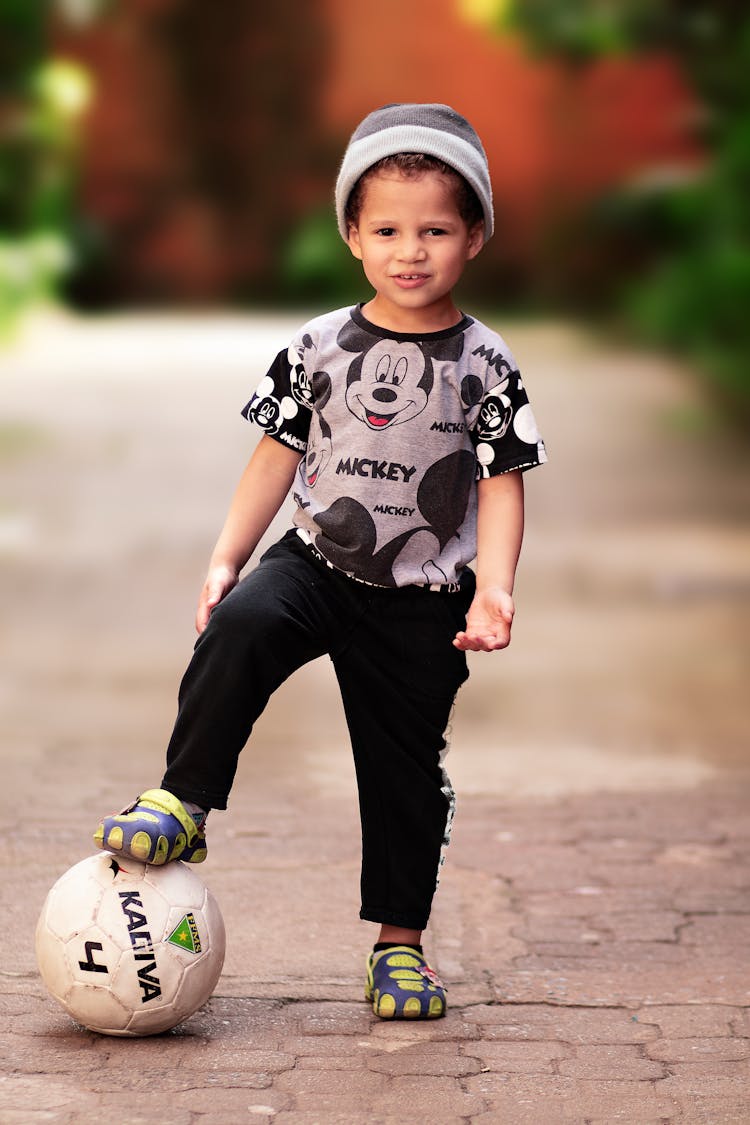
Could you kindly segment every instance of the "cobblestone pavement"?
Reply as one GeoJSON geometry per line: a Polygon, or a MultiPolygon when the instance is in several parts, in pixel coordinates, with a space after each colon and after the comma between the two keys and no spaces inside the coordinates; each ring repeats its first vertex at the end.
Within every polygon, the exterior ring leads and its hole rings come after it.
{"type": "Polygon", "coordinates": [[[552,325],[509,327],[550,449],[551,464],[528,477],[529,521],[512,647],[505,653],[475,658],[457,710],[449,768],[460,797],[457,820],[426,943],[429,957],[450,987],[447,1018],[427,1024],[378,1022],[362,998],[364,959],[374,928],[358,920],[358,831],[354,782],[334,681],[325,661],[303,670],[274,698],[243,760],[229,811],[211,816],[209,861],[199,870],[221,903],[229,935],[225,970],[210,1003],[174,1032],[151,1039],[120,1040],[80,1030],[48,997],[35,969],[32,932],[47,889],[67,867],[88,853],[96,819],[158,779],[179,676],[192,643],[192,612],[211,544],[254,435],[236,413],[297,318],[103,319],[85,327],[64,317],[47,317],[0,359],[0,559],[4,665],[0,696],[4,953],[0,977],[0,1124],[164,1121],[167,1125],[264,1121],[292,1125],[447,1123],[737,1123],[750,1122],[750,777],[747,770],[748,550],[747,454],[718,431],[684,374],[649,356],[619,353],[575,330],[552,325]]]}

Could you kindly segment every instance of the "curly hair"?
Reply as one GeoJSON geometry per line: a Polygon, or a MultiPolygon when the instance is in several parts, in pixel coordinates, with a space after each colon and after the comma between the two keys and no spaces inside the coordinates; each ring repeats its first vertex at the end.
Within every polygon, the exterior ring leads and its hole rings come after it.
{"type": "Polygon", "coordinates": [[[345,209],[345,217],[347,229],[358,224],[363,204],[366,185],[369,179],[382,171],[397,171],[409,179],[417,179],[427,171],[434,171],[446,176],[451,180],[454,186],[457,210],[469,229],[484,222],[483,209],[476,193],[466,180],[454,168],[438,158],[422,153],[405,152],[387,156],[373,164],[356,182],[348,198],[345,209]]]}

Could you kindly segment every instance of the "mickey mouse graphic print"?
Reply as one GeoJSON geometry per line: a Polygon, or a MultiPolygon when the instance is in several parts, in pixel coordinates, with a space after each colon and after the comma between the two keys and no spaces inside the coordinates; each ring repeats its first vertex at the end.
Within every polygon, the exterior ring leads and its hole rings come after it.
{"type": "Polygon", "coordinates": [[[305,538],[335,568],[359,580],[386,587],[412,585],[452,587],[476,554],[477,480],[545,463],[547,457],[519,371],[503,338],[469,315],[451,329],[421,335],[398,333],[371,324],[357,307],[333,311],[308,322],[298,333],[288,350],[279,354],[242,413],[267,434],[303,455],[294,483],[295,523],[305,538]]]}

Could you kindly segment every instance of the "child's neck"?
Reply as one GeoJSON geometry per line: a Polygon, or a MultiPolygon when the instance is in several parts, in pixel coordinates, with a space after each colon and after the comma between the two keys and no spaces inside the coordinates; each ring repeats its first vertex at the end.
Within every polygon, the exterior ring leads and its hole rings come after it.
{"type": "Polygon", "coordinates": [[[362,306],[362,313],[372,324],[390,331],[413,334],[439,332],[453,327],[461,321],[462,315],[450,298],[432,307],[410,309],[395,305],[377,295],[362,306]]]}

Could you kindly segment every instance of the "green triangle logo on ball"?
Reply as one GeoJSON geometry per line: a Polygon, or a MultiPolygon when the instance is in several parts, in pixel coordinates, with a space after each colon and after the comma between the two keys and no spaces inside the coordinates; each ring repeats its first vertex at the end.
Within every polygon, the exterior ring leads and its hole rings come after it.
{"type": "Polygon", "coordinates": [[[167,942],[175,945],[195,955],[201,952],[201,943],[195,916],[191,913],[186,913],[167,938],[167,942]]]}

